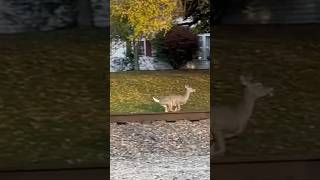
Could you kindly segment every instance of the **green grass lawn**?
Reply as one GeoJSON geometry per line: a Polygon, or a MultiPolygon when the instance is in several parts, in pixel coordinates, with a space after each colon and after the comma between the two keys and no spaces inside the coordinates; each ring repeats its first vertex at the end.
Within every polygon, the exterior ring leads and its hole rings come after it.
{"type": "Polygon", "coordinates": [[[0,106],[1,110],[0,119],[0,168],[9,166],[16,167],[31,167],[35,165],[50,166],[56,164],[75,164],[90,163],[98,161],[105,161],[107,152],[107,133],[105,103],[106,82],[105,82],[108,51],[105,30],[93,29],[72,29],[60,31],[43,33],[26,33],[6,35],[0,35],[0,88],[0,106]]]}
{"type": "Polygon", "coordinates": [[[183,105],[181,111],[209,111],[210,93],[209,84],[210,86],[210,77],[209,71],[141,71],[139,72],[121,72],[111,73],[110,79],[111,97],[110,105],[111,113],[120,113],[143,112],[164,112],[164,108],[157,103],[153,101],[152,96],[163,96],[173,94],[185,94],[185,84],[189,85],[197,91],[192,93],[187,104],[183,105]]]}
{"type": "Polygon", "coordinates": [[[214,104],[233,104],[238,101],[242,93],[242,88],[239,81],[239,75],[249,73],[268,86],[274,87],[275,93],[273,97],[266,97],[257,101],[253,118],[257,124],[250,124],[243,134],[239,138],[228,142],[227,149],[227,156],[256,156],[279,155],[295,155],[320,154],[320,117],[319,113],[320,105],[320,95],[319,91],[320,87],[320,50],[320,38],[316,36],[311,36],[307,33],[297,34],[270,32],[260,32],[264,27],[257,29],[253,32],[239,29],[227,30],[222,28],[217,30],[214,42],[214,57],[220,62],[220,66],[214,69],[214,75],[213,79],[214,85],[214,104]]]}

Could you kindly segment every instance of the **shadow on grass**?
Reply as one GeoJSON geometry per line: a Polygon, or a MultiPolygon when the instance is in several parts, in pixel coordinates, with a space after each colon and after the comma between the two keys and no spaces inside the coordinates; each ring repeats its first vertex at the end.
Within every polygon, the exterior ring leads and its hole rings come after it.
{"type": "Polygon", "coordinates": [[[144,112],[164,112],[164,109],[161,105],[154,103],[150,104],[141,104],[137,106],[134,107],[138,109],[143,109],[144,112]]]}

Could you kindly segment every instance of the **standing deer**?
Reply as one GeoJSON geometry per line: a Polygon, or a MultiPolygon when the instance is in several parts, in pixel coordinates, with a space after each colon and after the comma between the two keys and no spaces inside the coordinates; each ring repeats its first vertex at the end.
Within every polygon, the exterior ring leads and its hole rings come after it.
{"type": "Polygon", "coordinates": [[[273,88],[265,87],[259,82],[251,82],[252,78],[247,78],[243,76],[240,76],[241,83],[245,86],[243,99],[238,104],[236,107],[225,106],[213,108],[213,127],[210,133],[211,145],[213,145],[213,136],[214,136],[216,147],[211,147],[212,155],[217,156],[224,155],[226,148],[225,144],[225,140],[231,138],[235,137],[242,133],[246,126],[252,114],[254,108],[255,102],[258,98],[268,95],[273,96],[273,88]]]}
{"type": "Polygon", "coordinates": [[[181,105],[185,105],[189,98],[191,93],[196,91],[196,90],[187,85],[185,85],[186,91],[187,92],[183,95],[176,95],[162,96],[157,99],[158,98],[153,97],[153,100],[158,103],[165,108],[165,112],[173,111],[180,111],[181,109],[181,105]],[[174,105],[176,107],[175,110],[173,110],[174,105]]]}

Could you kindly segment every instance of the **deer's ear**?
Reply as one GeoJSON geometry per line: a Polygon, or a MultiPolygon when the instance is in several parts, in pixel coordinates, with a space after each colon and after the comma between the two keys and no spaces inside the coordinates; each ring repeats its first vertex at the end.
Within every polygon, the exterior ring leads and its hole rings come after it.
{"type": "Polygon", "coordinates": [[[246,86],[248,83],[247,78],[246,80],[245,76],[241,75],[240,78],[241,83],[246,86]]]}

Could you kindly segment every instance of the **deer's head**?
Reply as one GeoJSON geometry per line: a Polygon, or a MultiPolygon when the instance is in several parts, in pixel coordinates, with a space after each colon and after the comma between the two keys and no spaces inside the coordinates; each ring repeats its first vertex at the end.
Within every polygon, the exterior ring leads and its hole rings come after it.
{"type": "Polygon", "coordinates": [[[274,89],[269,87],[265,87],[262,83],[258,82],[253,82],[251,77],[240,76],[241,83],[245,86],[247,90],[254,98],[259,98],[268,95],[273,96],[273,93],[274,89]]]}
{"type": "Polygon", "coordinates": [[[189,86],[190,85],[185,85],[186,90],[189,92],[195,92],[196,90],[189,86]]]}

